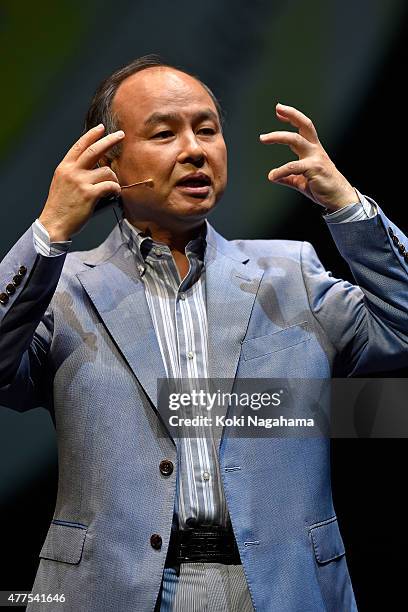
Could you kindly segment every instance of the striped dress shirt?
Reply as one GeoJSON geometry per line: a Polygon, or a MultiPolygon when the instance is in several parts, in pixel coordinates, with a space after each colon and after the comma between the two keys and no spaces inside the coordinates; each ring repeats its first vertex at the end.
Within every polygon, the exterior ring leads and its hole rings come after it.
{"type": "MultiPolygon", "coordinates": [[[[145,286],[145,293],[159,345],[167,376],[171,379],[195,380],[208,378],[208,336],[204,260],[206,227],[204,223],[200,236],[186,245],[185,253],[189,261],[189,270],[185,278],[181,279],[168,245],[155,242],[124,219],[121,223],[123,235],[134,255],[139,274],[145,286]]],[[[186,436],[177,438],[179,463],[175,511],[180,529],[192,524],[209,525],[226,525],[229,517],[217,457],[217,439],[210,435],[202,435],[194,438],[186,436]]]]}

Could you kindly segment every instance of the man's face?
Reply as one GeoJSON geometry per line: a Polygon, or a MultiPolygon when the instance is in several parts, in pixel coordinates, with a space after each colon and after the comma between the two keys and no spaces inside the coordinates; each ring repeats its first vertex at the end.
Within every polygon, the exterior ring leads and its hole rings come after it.
{"type": "Polygon", "coordinates": [[[131,220],[153,221],[165,227],[192,227],[198,224],[214,207],[225,189],[227,178],[227,151],[215,105],[210,96],[198,81],[182,72],[166,67],[156,67],[143,70],[127,78],[119,87],[113,102],[113,109],[125,134],[122,153],[110,164],[122,186],[149,178],[154,180],[154,187],[138,186],[121,191],[127,218],[131,220]],[[179,183],[189,175],[198,173],[197,176],[179,183]]]}

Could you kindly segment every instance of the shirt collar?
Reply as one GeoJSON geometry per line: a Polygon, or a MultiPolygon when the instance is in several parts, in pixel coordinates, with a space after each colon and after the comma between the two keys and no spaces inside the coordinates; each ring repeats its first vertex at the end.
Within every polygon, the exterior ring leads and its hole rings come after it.
{"type": "MultiPolygon", "coordinates": [[[[158,249],[163,253],[170,253],[169,247],[163,243],[154,241],[151,237],[135,226],[129,223],[127,219],[123,217],[120,222],[122,234],[130,249],[137,255],[139,259],[144,260],[154,249],[158,249]]],[[[203,262],[207,243],[206,241],[207,229],[207,224],[204,222],[200,229],[199,234],[187,244],[185,249],[186,255],[190,253],[194,254],[203,262]]]]}

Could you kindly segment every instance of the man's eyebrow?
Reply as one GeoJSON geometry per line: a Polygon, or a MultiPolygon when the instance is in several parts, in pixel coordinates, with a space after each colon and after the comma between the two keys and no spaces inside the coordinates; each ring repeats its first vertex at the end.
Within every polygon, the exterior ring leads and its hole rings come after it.
{"type": "MultiPolygon", "coordinates": [[[[150,127],[160,123],[172,122],[180,120],[181,116],[179,113],[171,112],[164,113],[160,112],[154,112],[145,120],[144,124],[146,127],[150,127]]],[[[193,117],[194,122],[195,121],[212,120],[219,124],[219,120],[218,116],[212,109],[207,109],[202,111],[197,112],[193,117]]]]}

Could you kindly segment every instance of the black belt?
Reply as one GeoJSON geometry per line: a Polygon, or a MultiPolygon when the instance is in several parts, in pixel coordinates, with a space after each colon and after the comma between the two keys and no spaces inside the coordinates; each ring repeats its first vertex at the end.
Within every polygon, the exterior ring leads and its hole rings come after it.
{"type": "Polygon", "coordinates": [[[181,563],[192,562],[202,562],[206,563],[210,562],[234,565],[241,564],[239,552],[232,529],[215,526],[205,527],[201,526],[182,530],[172,530],[170,539],[168,552],[165,565],[167,567],[178,567],[181,563]]]}

